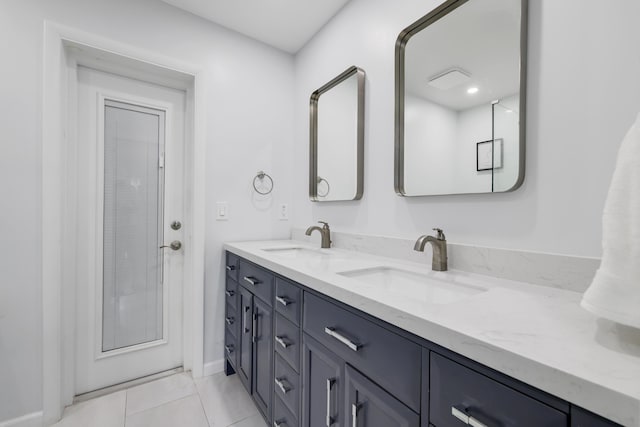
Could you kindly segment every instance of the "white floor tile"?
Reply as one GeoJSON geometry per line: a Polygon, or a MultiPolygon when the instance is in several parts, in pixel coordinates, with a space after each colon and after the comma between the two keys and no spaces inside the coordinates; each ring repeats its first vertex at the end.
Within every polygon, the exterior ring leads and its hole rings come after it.
{"type": "Polygon", "coordinates": [[[159,406],[169,402],[177,400],[196,393],[196,389],[193,381],[190,375],[186,373],[181,373],[164,378],[145,384],[140,385],[127,390],[126,417],[139,412],[159,406]]]}
{"type": "Polygon", "coordinates": [[[199,398],[197,394],[194,394],[181,399],[173,401],[157,407],[140,412],[134,414],[126,417],[126,427],[174,427],[178,426],[193,427],[208,427],[208,423],[199,398]]]}
{"type": "Polygon", "coordinates": [[[258,415],[247,418],[236,423],[228,427],[268,427],[261,415],[258,414],[258,415]]]}
{"type": "MultiPolygon", "coordinates": [[[[232,375],[227,377],[223,372],[215,375],[203,378],[196,379],[196,386],[202,402],[203,406],[211,427],[225,427],[258,414],[257,409],[250,397],[242,385],[237,375],[232,375]]],[[[263,422],[259,427],[265,427],[263,422]]]]}
{"type": "Polygon", "coordinates": [[[126,391],[120,391],[108,395],[93,399],[67,407],[64,412],[62,420],[54,425],[58,427],[123,427],[125,420],[125,413],[126,391]]]}

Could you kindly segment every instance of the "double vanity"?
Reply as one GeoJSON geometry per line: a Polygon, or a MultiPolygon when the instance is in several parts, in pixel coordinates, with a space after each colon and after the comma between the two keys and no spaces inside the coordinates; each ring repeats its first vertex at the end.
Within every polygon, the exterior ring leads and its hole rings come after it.
{"type": "Polygon", "coordinates": [[[236,372],[270,426],[456,427],[461,426],[589,426],[640,425],[640,386],[631,380],[640,377],[637,357],[598,342],[598,335],[607,335],[606,328],[578,306],[580,293],[453,270],[436,272],[428,265],[338,248],[320,248],[305,242],[291,240],[231,243],[226,244],[226,316],[225,355],[227,375],[236,372]]]}

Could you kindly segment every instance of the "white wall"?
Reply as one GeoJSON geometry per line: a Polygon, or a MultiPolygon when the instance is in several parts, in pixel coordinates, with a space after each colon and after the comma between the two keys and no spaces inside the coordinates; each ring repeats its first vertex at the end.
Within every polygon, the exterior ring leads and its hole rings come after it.
{"type": "Polygon", "coordinates": [[[43,19],[51,20],[165,56],[200,66],[205,70],[208,82],[206,102],[207,116],[207,216],[205,310],[205,362],[223,358],[223,283],[221,242],[228,240],[287,237],[290,223],[276,221],[275,202],[290,200],[289,175],[283,174],[282,159],[273,159],[274,145],[290,146],[292,137],[293,61],[291,56],[229,31],[155,0],[56,0],[5,0],[0,3],[0,52],[2,56],[0,120],[2,151],[0,158],[0,220],[3,244],[0,248],[0,271],[2,275],[0,290],[0,422],[42,409],[41,303],[41,150],[40,133],[43,19]],[[274,177],[275,187],[271,198],[253,198],[251,183],[255,173],[262,168],[274,177]],[[213,208],[216,200],[228,201],[230,218],[228,222],[215,222],[213,208]]]}
{"type": "Polygon", "coordinates": [[[414,238],[436,226],[443,227],[451,242],[599,257],[601,250],[601,214],[619,143],[640,109],[640,57],[637,47],[640,43],[640,28],[635,21],[640,14],[640,3],[636,0],[617,0],[614,7],[610,2],[571,0],[564,1],[544,0],[530,1],[527,134],[527,171],[524,185],[514,193],[477,195],[400,198],[393,193],[394,43],[400,31],[440,3],[433,0],[403,0],[399,3],[385,0],[353,0],[296,57],[294,174],[295,226],[305,227],[319,218],[328,221],[334,230],[414,238]],[[320,84],[353,63],[367,72],[365,142],[365,195],[361,201],[326,204],[309,202],[306,197],[307,137],[308,96],[320,84]]]}

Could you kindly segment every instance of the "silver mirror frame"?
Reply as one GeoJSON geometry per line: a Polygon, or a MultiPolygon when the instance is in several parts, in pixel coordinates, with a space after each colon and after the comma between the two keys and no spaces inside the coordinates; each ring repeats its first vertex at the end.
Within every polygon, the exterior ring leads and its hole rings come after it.
{"type": "Polygon", "coordinates": [[[310,200],[315,202],[320,201],[326,202],[335,201],[345,201],[343,200],[323,200],[318,195],[318,166],[317,162],[318,142],[318,102],[321,95],[344,81],[354,75],[357,75],[357,151],[356,192],[353,199],[345,199],[348,200],[358,200],[362,198],[363,192],[364,170],[364,122],[365,71],[355,66],[351,66],[339,75],[312,93],[310,100],[310,138],[309,161],[309,196],[310,200]]]}
{"type": "MultiPolygon", "coordinates": [[[[407,195],[405,191],[404,174],[404,137],[405,65],[405,51],[406,45],[412,36],[429,26],[469,1],[470,0],[447,0],[435,9],[406,28],[400,33],[396,41],[395,54],[395,124],[394,134],[395,138],[394,151],[394,187],[397,195],[405,197],[422,197],[430,195],[407,195]]],[[[519,168],[517,181],[510,189],[500,192],[510,192],[519,188],[524,183],[526,159],[526,107],[528,23],[528,0],[520,0],[521,4],[520,37],[520,90],[519,109],[520,113],[519,122],[519,168]]],[[[493,194],[493,192],[485,193],[452,193],[455,194],[493,194]]]]}

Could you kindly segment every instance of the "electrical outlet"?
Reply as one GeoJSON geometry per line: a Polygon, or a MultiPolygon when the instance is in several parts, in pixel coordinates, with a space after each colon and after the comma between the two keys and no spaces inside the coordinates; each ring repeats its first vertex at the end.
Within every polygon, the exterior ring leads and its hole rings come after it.
{"type": "Polygon", "coordinates": [[[288,220],[289,218],[289,212],[288,205],[286,204],[281,204],[279,205],[278,216],[279,220],[288,220]]]}
{"type": "Polygon", "coordinates": [[[219,221],[224,221],[228,220],[228,202],[217,202],[216,205],[216,220],[219,221]]]}

